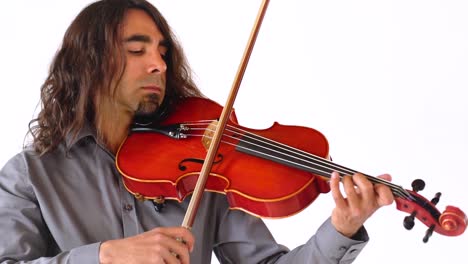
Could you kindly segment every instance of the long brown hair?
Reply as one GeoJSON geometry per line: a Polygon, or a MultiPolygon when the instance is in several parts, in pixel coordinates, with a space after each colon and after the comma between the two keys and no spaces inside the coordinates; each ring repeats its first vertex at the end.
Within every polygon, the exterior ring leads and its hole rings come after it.
{"type": "Polygon", "coordinates": [[[182,98],[193,96],[202,96],[191,76],[191,71],[181,48],[168,24],[157,8],[143,0],[103,0],[91,4],[82,10],[68,28],[64,36],[62,44],[51,64],[48,77],[41,87],[41,110],[36,118],[29,122],[29,132],[33,138],[33,147],[38,153],[43,154],[55,149],[68,136],[75,137],[87,122],[96,129],[96,114],[99,110],[99,97],[112,92],[112,81],[116,76],[120,79],[125,68],[125,58],[121,43],[121,24],[128,9],[134,8],[143,10],[151,16],[168,43],[168,51],[166,55],[167,73],[167,92],[162,106],[175,104],[182,98]]]}

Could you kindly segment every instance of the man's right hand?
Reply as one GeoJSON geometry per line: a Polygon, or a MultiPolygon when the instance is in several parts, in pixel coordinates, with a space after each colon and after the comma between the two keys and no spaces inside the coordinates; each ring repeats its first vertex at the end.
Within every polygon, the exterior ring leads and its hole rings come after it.
{"type": "Polygon", "coordinates": [[[114,263],[124,263],[128,264],[135,263],[173,264],[188,264],[190,261],[189,251],[193,251],[194,238],[191,232],[187,229],[183,227],[163,227],[161,228],[156,228],[136,236],[123,239],[105,241],[100,245],[99,259],[101,264],[114,263]]]}

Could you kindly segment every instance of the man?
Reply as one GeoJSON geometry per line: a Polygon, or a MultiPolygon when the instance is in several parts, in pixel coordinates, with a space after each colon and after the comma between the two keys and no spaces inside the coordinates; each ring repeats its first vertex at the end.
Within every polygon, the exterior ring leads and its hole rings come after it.
{"type": "Polygon", "coordinates": [[[193,82],[182,51],[161,14],[149,2],[138,0],[104,0],[89,5],[74,20],[64,36],[63,43],[52,64],[49,75],[41,89],[42,111],[30,124],[33,143],[7,163],[0,173],[0,263],[13,263],[23,261],[41,263],[209,263],[213,250],[221,263],[351,263],[368,240],[363,224],[378,208],[391,203],[394,198],[387,187],[372,184],[360,174],[342,179],[345,196],[339,190],[339,175],[333,172],[330,185],[336,206],[331,216],[305,244],[291,251],[276,243],[261,219],[236,210],[230,210],[224,195],[207,192],[203,197],[192,231],[179,227],[188,205],[188,199],[181,203],[169,200],[162,212],[156,212],[151,202],[138,202],[123,186],[121,176],[115,166],[115,154],[126,136],[132,123],[163,118],[165,112],[182,98],[202,95],[193,82]]]}

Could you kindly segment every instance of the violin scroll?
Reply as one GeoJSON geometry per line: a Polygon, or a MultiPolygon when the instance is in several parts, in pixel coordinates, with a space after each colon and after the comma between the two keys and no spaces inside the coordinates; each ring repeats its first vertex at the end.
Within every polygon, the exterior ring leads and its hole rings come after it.
{"type": "Polygon", "coordinates": [[[448,232],[453,232],[454,235],[458,235],[463,233],[466,228],[467,224],[467,218],[465,214],[459,208],[452,206],[447,206],[445,211],[442,214],[439,219],[439,222],[442,228],[448,232]]]}
{"type": "Polygon", "coordinates": [[[466,228],[468,220],[464,212],[455,206],[447,206],[444,212],[441,214],[435,206],[439,201],[442,193],[437,193],[431,201],[416,193],[424,188],[424,182],[421,180],[415,180],[412,185],[413,191],[408,190],[404,193],[397,195],[395,199],[398,210],[409,213],[411,215],[405,217],[403,223],[406,229],[411,230],[414,226],[414,219],[416,218],[429,227],[423,239],[424,243],[428,242],[434,231],[440,234],[448,236],[457,236],[462,234],[466,228]]]}

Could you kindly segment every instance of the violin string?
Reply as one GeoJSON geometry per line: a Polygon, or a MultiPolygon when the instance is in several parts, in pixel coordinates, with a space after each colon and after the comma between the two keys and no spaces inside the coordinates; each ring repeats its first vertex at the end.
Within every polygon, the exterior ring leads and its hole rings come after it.
{"type": "MultiPolygon", "coordinates": [[[[282,153],[280,154],[285,155],[293,158],[316,166],[314,167],[310,167],[302,163],[298,163],[291,160],[286,160],[289,162],[302,167],[311,169],[312,168],[318,171],[319,174],[326,177],[330,177],[331,171],[336,171],[340,174],[340,178],[344,177],[344,175],[350,175],[358,172],[334,163],[328,160],[315,155],[310,154],[301,150],[293,148],[284,144],[267,139],[267,144],[275,144],[275,147],[279,147],[276,144],[282,145],[282,148],[286,147],[286,151],[294,155],[282,153]],[[296,156],[293,156],[296,154],[309,158],[313,160],[305,160],[296,156]]],[[[385,180],[367,175],[363,174],[368,178],[372,181],[371,182],[384,184],[390,187],[398,196],[405,195],[401,193],[401,188],[385,180]]],[[[252,142],[248,142],[255,145],[258,147],[265,148],[263,145],[256,144],[252,142]]],[[[270,152],[277,151],[270,148],[266,148],[270,152]]],[[[258,141],[257,139],[253,138],[253,140],[258,141]]],[[[263,140],[262,143],[266,143],[263,140]]],[[[275,158],[282,159],[277,157],[275,158]]]]}
{"type": "MultiPolygon", "coordinates": [[[[320,160],[322,164],[318,164],[319,167],[328,168],[322,163],[328,163],[331,169],[341,173],[340,177],[343,177],[343,175],[355,173],[356,171],[350,169],[334,163],[320,157],[312,155],[308,153],[298,149],[296,149],[278,142],[273,141],[267,138],[262,137],[244,130],[231,126],[228,127],[235,129],[225,129],[230,132],[236,133],[243,136],[241,139],[237,137],[228,136],[225,134],[224,136],[230,137],[240,141],[246,141],[242,138],[247,137],[257,141],[261,141],[270,145],[275,145],[276,149],[281,144],[280,148],[284,149],[285,147],[288,152],[295,154],[294,152],[298,152],[302,156],[304,156],[304,152],[308,158],[316,159],[320,160]],[[237,131],[241,131],[244,133],[237,133],[237,131]],[[258,137],[262,140],[259,140],[255,137],[258,137]],[[340,167],[342,168],[335,168],[340,167]]],[[[292,164],[296,165],[305,169],[313,169],[312,173],[313,172],[317,173],[328,178],[331,171],[325,171],[320,169],[316,167],[312,167],[276,156],[270,154],[266,154],[257,150],[253,149],[249,149],[250,151],[260,153],[264,156],[268,156],[274,158],[285,161],[288,164],[292,164]]],[[[403,197],[410,198],[411,195],[402,188],[382,179],[373,177],[372,176],[364,175],[367,177],[374,183],[379,183],[384,184],[390,187],[396,195],[403,197]]],[[[278,151],[258,144],[251,141],[247,141],[250,144],[255,145],[258,147],[266,149],[270,152],[278,152],[278,151]]],[[[318,165],[310,161],[307,161],[301,158],[295,157],[290,154],[281,153],[281,154],[310,163],[314,165],[318,165]]],[[[227,143],[236,147],[245,148],[245,147],[239,145],[231,142],[223,141],[223,143],[227,143]]],[[[197,128],[201,130],[205,128],[197,128]]]]}
{"type": "MultiPolygon", "coordinates": [[[[296,148],[293,148],[287,145],[268,139],[238,128],[228,125],[229,128],[233,128],[237,131],[231,129],[226,129],[227,131],[235,133],[243,136],[253,140],[259,142],[273,146],[280,149],[285,150],[290,153],[314,160],[319,161],[319,163],[312,163],[313,165],[317,165],[323,168],[329,168],[337,171],[342,173],[340,174],[353,174],[357,172],[343,166],[333,163],[328,160],[301,150],[296,148]],[[236,133],[236,132],[240,131],[244,133],[236,133]],[[324,166],[329,164],[329,167],[324,166]]],[[[261,148],[265,148],[266,147],[258,143],[257,144],[252,141],[247,141],[243,139],[239,139],[238,137],[232,137],[236,140],[247,142],[251,144],[261,148]]],[[[377,182],[377,183],[390,184],[390,183],[384,180],[376,178],[369,176],[373,180],[377,182]]],[[[311,163],[311,161],[304,160],[303,158],[294,157],[293,155],[289,154],[281,153],[281,154],[299,159],[299,160],[311,163]]],[[[275,152],[278,152],[278,150],[274,150],[270,148],[268,150],[275,152]]],[[[328,174],[322,176],[328,177],[328,174]]]]}
{"type": "MultiPolygon", "coordinates": [[[[255,152],[260,153],[264,156],[268,156],[283,161],[288,164],[293,164],[299,167],[312,170],[314,172],[329,178],[332,171],[337,171],[340,175],[340,177],[357,173],[357,171],[347,168],[323,158],[273,140],[263,137],[242,129],[235,127],[231,125],[227,125],[226,131],[234,134],[235,136],[224,134],[224,137],[247,143],[256,147],[257,148],[248,148],[249,152],[255,152]],[[259,151],[258,148],[266,150],[269,153],[259,151]],[[275,153],[280,154],[283,157],[274,154],[275,153]],[[289,157],[292,159],[285,159],[284,157],[289,157]],[[309,163],[315,167],[310,167],[309,163]]],[[[385,180],[367,175],[364,174],[371,182],[383,184],[389,186],[395,195],[409,199],[412,197],[408,192],[401,187],[385,180]]],[[[191,130],[203,130],[210,129],[207,125],[210,120],[205,120],[197,122],[184,124],[185,126],[192,127],[191,130]]],[[[223,140],[223,143],[232,145],[239,148],[247,148],[238,144],[223,140]]],[[[188,134],[194,136],[202,136],[198,134],[188,134]]],[[[208,135],[202,135],[205,137],[208,135]]]]}

